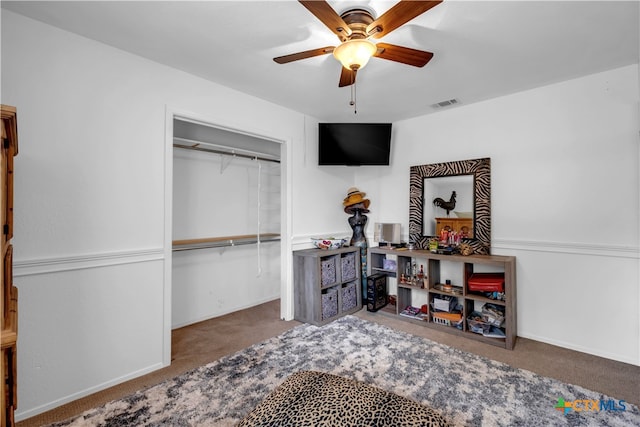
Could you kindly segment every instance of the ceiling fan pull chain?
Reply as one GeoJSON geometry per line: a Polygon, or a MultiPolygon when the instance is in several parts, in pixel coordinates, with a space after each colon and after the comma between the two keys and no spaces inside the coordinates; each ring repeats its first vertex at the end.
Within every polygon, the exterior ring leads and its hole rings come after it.
{"type": "Polygon", "coordinates": [[[355,80],[356,70],[352,70],[354,71],[351,74],[351,98],[350,105],[354,107],[354,114],[357,114],[357,110],[356,97],[357,96],[356,89],[356,84],[355,80]]]}

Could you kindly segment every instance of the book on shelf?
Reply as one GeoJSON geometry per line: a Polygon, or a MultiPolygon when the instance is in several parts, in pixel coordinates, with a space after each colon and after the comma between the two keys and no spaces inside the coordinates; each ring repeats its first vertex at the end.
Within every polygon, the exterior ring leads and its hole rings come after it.
{"type": "Polygon", "coordinates": [[[484,329],[483,334],[485,337],[498,338],[505,338],[506,336],[505,332],[500,328],[495,326],[488,326],[490,327],[484,329]]]}
{"type": "Polygon", "coordinates": [[[402,316],[421,320],[426,319],[428,315],[424,313],[422,313],[421,309],[418,307],[414,307],[409,305],[403,310],[399,313],[402,316]]]}

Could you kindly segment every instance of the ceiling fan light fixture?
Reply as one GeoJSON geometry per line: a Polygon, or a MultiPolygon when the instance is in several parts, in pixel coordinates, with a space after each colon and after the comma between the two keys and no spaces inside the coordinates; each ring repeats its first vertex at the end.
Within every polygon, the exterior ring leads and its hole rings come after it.
{"type": "Polygon", "coordinates": [[[332,51],[334,56],[345,68],[352,70],[359,70],[363,68],[372,56],[376,53],[377,49],[376,45],[372,42],[366,39],[354,39],[343,42],[332,51]]]}

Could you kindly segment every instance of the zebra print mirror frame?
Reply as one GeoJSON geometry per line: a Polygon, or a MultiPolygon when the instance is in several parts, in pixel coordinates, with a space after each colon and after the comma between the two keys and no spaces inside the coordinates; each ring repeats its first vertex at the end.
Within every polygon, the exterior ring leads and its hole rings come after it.
{"type": "Polygon", "coordinates": [[[431,237],[423,234],[424,227],[423,220],[424,192],[424,182],[425,178],[441,177],[461,175],[474,175],[474,238],[463,240],[472,246],[475,254],[490,254],[491,246],[491,173],[490,158],[477,159],[440,163],[422,165],[410,167],[410,196],[409,241],[413,243],[417,249],[428,249],[428,243],[431,237]]]}

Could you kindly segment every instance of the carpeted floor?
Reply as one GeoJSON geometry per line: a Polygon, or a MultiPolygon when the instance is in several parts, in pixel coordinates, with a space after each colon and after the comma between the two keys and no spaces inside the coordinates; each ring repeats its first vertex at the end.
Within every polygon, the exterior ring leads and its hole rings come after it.
{"type": "Polygon", "coordinates": [[[409,398],[431,407],[455,425],[528,426],[554,425],[621,426],[640,425],[640,412],[637,407],[614,396],[609,396],[463,351],[353,316],[346,316],[322,327],[300,325],[281,334],[168,381],[91,410],[76,418],[54,425],[59,426],[97,426],[204,425],[231,426],[236,424],[290,374],[304,370],[321,371],[361,381],[409,398]]]}
{"type": "MultiPolygon", "coordinates": [[[[172,362],[170,366],[80,399],[17,423],[17,427],[33,427],[61,421],[90,409],[150,387],[269,338],[301,324],[296,321],[285,322],[279,319],[280,309],[278,299],[264,304],[178,329],[172,331],[172,362]]],[[[469,352],[567,382],[625,400],[636,405],[640,404],[640,367],[610,360],[518,337],[515,348],[511,351],[469,340],[377,313],[370,313],[362,309],[355,316],[392,327],[397,330],[423,337],[469,352]]]]}

